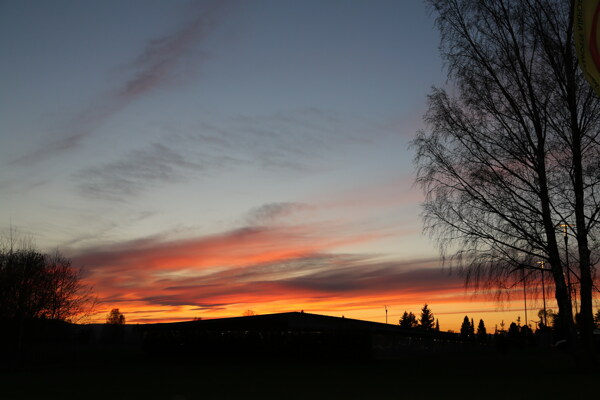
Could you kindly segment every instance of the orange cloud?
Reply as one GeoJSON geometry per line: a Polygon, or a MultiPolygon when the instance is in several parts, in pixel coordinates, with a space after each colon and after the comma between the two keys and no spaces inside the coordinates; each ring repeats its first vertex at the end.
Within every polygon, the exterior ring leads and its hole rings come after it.
{"type": "Polygon", "coordinates": [[[395,323],[404,309],[417,313],[424,302],[433,306],[448,329],[455,318],[459,323],[462,316],[451,313],[466,310],[494,310],[496,301],[493,296],[478,297],[476,304],[465,290],[462,278],[442,270],[437,259],[403,260],[389,260],[377,255],[338,253],[337,248],[379,239],[379,235],[355,235],[350,232],[330,238],[331,229],[318,224],[294,225],[274,225],[246,228],[209,236],[176,240],[167,240],[155,237],[113,245],[82,250],[73,257],[76,264],[86,265],[86,280],[93,285],[102,303],[96,320],[101,322],[110,308],[119,307],[130,323],[189,320],[195,317],[210,318],[237,316],[249,308],[261,314],[294,310],[383,321],[381,310],[384,305],[392,306],[396,313],[389,321],[395,323]]]}

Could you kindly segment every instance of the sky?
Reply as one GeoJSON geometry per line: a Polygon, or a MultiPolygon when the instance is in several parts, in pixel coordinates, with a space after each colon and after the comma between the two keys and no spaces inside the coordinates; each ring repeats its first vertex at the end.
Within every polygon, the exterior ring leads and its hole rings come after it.
{"type": "Polygon", "coordinates": [[[118,307],[132,323],[240,316],[247,309],[259,314],[300,311],[385,322],[387,306],[389,323],[396,323],[405,310],[416,313],[427,302],[444,329],[458,329],[464,315],[485,320],[488,329],[503,320],[508,323],[523,314],[522,297],[504,303],[465,290],[462,277],[442,266],[436,246],[422,230],[419,207],[424,195],[413,185],[415,174],[410,142],[422,124],[431,87],[446,85],[446,74],[438,52],[439,36],[432,17],[422,1],[286,0],[214,1],[119,0],[81,1],[4,0],[0,4],[0,229],[5,235],[11,228],[34,241],[42,251],[60,250],[84,269],[84,278],[99,298],[94,321],[103,321],[108,310],[118,307]]]}

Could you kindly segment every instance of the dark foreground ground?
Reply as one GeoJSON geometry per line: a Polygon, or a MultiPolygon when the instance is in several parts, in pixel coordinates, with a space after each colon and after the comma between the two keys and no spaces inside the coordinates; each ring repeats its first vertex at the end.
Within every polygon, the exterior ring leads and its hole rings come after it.
{"type": "Polygon", "coordinates": [[[531,350],[526,352],[449,355],[411,355],[402,359],[383,361],[344,362],[229,361],[176,361],[139,359],[135,361],[116,355],[104,354],[103,360],[81,360],[67,364],[22,367],[18,370],[3,371],[0,377],[0,399],[157,399],[180,400],[203,399],[470,399],[595,399],[600,397],[600,372],[577,370],[568,355],[552,352],[539,352],[531,350]]]}

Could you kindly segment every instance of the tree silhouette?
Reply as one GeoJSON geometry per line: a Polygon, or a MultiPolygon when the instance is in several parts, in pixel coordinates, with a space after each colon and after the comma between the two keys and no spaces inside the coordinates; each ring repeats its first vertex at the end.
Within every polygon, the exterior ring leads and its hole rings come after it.
{"type": "Polygon", "coordinates": [[[514,339],[518,338],[520,333],[520,328],[515,322],[511,322],[511,323],[508,330],[508,336],[514,339]]]}
{"type": "Polygon", "coordinates": [[[539,327],[543,328],[551,324],[555,317],[555,314],[552,309],[540,309],[537,314],[539,319],[540,319],[538,323],[539,327]]]}
{"type": "Polygon", "coordinates": [[[35,249],[32,245],[23,241],[16,249],[13,242],[6,246],[0,247],[0,318],[21,320],[36,319],[47,319],[69,321],[75,321],[87,315],[93,306],[95,300],[91,294],[91,289],[82,283],[80,277],[81,271],[73,268],[70,260],[58,252],[51,254],[44,254],[35,249]]]}
{"type": "Polygon", "coordinates": [[[472,328],[468,316],[465,316],[460,329],[460,336],[463,338],[467,338],[471,337],[471,332],[472,328]]]}
{"type": "Polygon", "coordinates": [[[106,318],[106,324],[113,325],[124,325],[126,320],[124,315],[120,312],[118,308],[115,308],[110,311],[106,318]]]}
{"type": "Polygon", "coordinates": [[[399,322],[400,327],[407,328],[414,328],[418,326],[418,322],[416,316],[411,312],[409,313],[405,310],[399,322]]]}
{"type": "Polygon", "coordinates": [[[426,330],[432,330],[434,329],[434,325],[435,319],[433,314],[430,309],[429,309],[427,304],[424,304],[423,308],[421,310],[420,324],[420,328],[426,330]]]}
{"type": "Polygon", "coordinates": [[[252,310],[248,309],[249,310],[245,310],[242,314],[242,316],[253,316],[257,314],[252,310]]]}
{"type": "Polygon", "coordinates": [[[428,0],[430,7],[438,14],[437,23],[442,36],[441,53],[446,62],[456,95],[435,88],[429,97],[429,109],[426,115],[427,130],[418,133],[413,145],[416,149],[417,181],[425,192],[424,215],[426,226],[436,236],[442,252],[452,262],[465,270],[467,283],[474,286],[494,287],[501,291],[519,280],[514,268],[544,260],[551,266],[546,272],[552,276],[561,319],[573,345],[577,341],[569,293],[564,276],[567,269],[559,247],[559,224],[574,220],[566,234],[576,237],[583,341],[587,354],[592,347],[592,293],[591,250],[598,250],[600,197],[596,196],[600,163],[600,98],[595,95],[578,68],[573,42],[571,2],[562,0],[428,0]],[[454,253],[446,254],[447,249],[460,249],[454,253]]]}
{"type": "Polygon", "coordinates": [[[481,340],[486,340],[487,338],[487,331],[483,320],[481,318],[480,320],[477,329],[477,337],[481,340]]]}

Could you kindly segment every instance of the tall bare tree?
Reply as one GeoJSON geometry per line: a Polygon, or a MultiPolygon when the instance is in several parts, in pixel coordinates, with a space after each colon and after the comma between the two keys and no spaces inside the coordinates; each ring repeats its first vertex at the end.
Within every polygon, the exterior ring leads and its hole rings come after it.
{"type": "Polygon", "coordinates": [[[413,145],[416,150],[417,181],[426,193],[423,212],[426,228],[439,242],[443,257],[466,271],[467,283],[505,288],[520,278],[516,270],[543,260],[550,268],[546,270],[551,274],[562,323],[573,347],[577,342],[570,291],[564,274],[570,269],[577,269],[574,277],[580,284],[583,349],[589,350],[592,345],[592,309],[593,269],[592,250],[596,248],[600,202],[597,192],[600,175],[600,100],[593,92],[578,69],[572,38],[572,4],[566,0],[427,0],[428,4],[437,15],[436,22],[441,34],[441,53],[447,65],[451,86],[447,89],[434,88],[429,97],[429,109],[425,117],[427,129],[418,133],[413,145]],[[569,225],[567,233],[576,237],[577,255],[566,264],[567,249],[560,247],[561,224],[569,225]]]}

